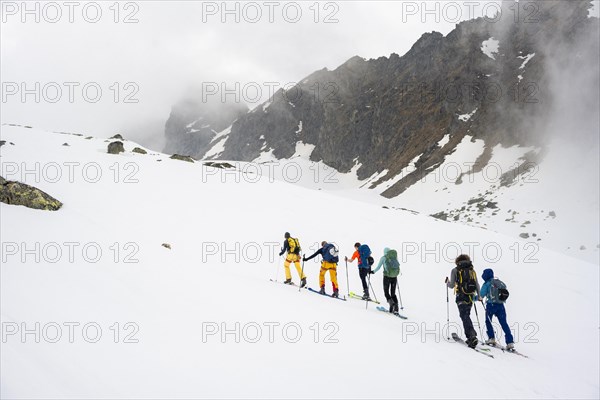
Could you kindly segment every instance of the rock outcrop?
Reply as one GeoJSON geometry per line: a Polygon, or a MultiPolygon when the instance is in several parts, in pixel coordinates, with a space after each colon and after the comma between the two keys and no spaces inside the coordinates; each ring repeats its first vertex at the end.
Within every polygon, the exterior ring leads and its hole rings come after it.
{"type": "Polygon", "coordinates": [[[231,125],[235,120],[248,112],[248,108],[245,104],[237,103],[221,103],[217,100],[210,98],[210,102],[192,96],[180,102],[173,107],[165,128],[166,143],[163,152],[170,154],[182,154],[198,159],[202,158],[210,147],[210,143],[217,134],[231,125]]]}
{"type": "Polygon", "coordinates": [[[119,141],[116,141],[109,143],[107,150],[108,154],[117,154],[121,153],[125,151],[124,149],[123,142],[119,141]]]}
{"type": "MultiPolygon", "coordinates": [[[[492,22],[483,18],[462,22],[446,36],[436,32],[424,34],[406,54],[367,60],[355,56],[331,72],[326,69],[315,72],[287,91],[280,90],[266,103],[243,115],[232,114],[217,127],[205,122],[199,105],[190,103],[174,108],[166,128],[167,140],[173,143],[174,137],[197,158],[205,154],[209,141],[231,120],[237,118],[221,141],[214,141],[221,149],[211,159],[252,161],[268,150],[279,160],[294,156],[298,142],[315,145],[309,159],[323,162],[341,172],[348,172],[358,164],[358,179],[364,179],[388,170],[374,185],[396,176],[416,158],[416,170],[404,176],[381,194],[387,197],[397,196],[428,173],[443,163],[465,136],[485,140],[485,150],[472,169],[477,173],[490,161],[493,146],[543,146],[546,117],[554,100],[549,85],[549,73],[544,66],[549,58],[559,66],[562,60],[571,57],[594,57],[598,50],[571,55],[569,47],[598,32],[598,19],[587,17],[591,1],[536,1],[529,2],[536,7],[535,23],[524,18],[515,23],[509,2],[504,3],[505,12],[501,22],[492,22]],[[498,41],[498,51],[491,54],[483,43],[498,41]]],[[[513,183],[506,178],[506,185],[513,183]]]]}
{"type": "Polygon", "coordinates": [[[21,205],[29,208],[43,210],[56,211],[62,207],[62,203],[46,193],[32,186],[22,183],[14,181],[8,181],[0,176],[0,202],[13,205],[21,205]]]}

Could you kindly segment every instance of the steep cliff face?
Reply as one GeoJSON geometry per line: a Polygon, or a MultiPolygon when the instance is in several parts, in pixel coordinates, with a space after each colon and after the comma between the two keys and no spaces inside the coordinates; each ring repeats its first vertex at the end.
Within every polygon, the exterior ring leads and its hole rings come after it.
{"type": "Polygon", "coordinates": [[[237,119],[227,134],[210,144],[202,143],[202,148],[220,145],[207,153],[207,158],[250,161],[267,152],[279,160],[294,156],[299,142],[315,146],[309,159],[323,162],[341,172],[347,172],[357,165],[357,177],[362,180],[381,173],[379,180],[370,184],[375,186],[396,176],[412,162],[417,169],[398,180],[381,195],[394,198],[442,163],[466,136],[485,140],[485,149],[472,168],[478,172],[490,159],[493,146],[543,146],[545,125],[553,100],[546,66],[549,59],[555,63],[574,55],[565,50],[597,28],[597,20],[588,18],[589,1],[534,1],[532,10],[517,15],[509,9],[510,2],[504,3],[504,15],[495,22],[481,18],[461,23],[447,36],[434,32],[424,34],[406,54],[368,60],[353,57],[333,71],[321,70],[311,74],[290,90],[276,92],[269,101],[237,119]]]}
{"type": "Polygon", "coordinates": [[[173,107],[165,126],[166,143],[164,153],[186,155],[197,159],[202,158],[208,149],[211,141],[217,134],[232,124],[234,120],[247,113],[248,109],[245,104],[237,103],[221,103],[214,101],[210,103],[204,102],[199,98],[192,97],[181,101],[173,107]]]}

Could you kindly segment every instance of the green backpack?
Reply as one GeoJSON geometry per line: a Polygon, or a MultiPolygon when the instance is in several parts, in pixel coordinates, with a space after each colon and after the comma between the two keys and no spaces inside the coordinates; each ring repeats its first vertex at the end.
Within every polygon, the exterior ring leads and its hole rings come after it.
{"type": "Polygon", "coordinates": [[[400,266],[399,262],[397,258],[397,250],[389,250],[385,256],[386,272],[386,276],[393,277],[397,277],[400,273],[400,266]]]}

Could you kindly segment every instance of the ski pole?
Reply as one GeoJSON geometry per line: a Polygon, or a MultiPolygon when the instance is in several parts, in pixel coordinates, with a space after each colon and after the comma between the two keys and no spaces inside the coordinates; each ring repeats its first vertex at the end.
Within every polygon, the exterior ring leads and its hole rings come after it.
{"type": "MultiPolygon", "coordinates": [[[[371,297],[369,295],[365,303],[365,309],[369,309],[368,308],[369,301],[371,301],[371,297]]],[[[370,280],[368,280],[368,285],[370,289],[370,293],[373,294],[373,290],[370,283],[370,280]]]]}
{"type": "Polygon", "coordinates": [[[280,254],[279,259],[277,266],[276,271],[275,281],[278,282],[278,273],[280,268],[281,262],[281,256],[280,254]]]}
{"type": "Polygon", "coordinates": [[[349,298],[349,282],[348,267],[348,263],[346,258],[345,263],[346,269],[347,285],[347,292],[349,298]]]}
{"type": "Polygon", "coordinates": [[[483,303],[483,299],[482,301],[481,299],[484,310],[484,311],[486,315],[486,319],[490,321],[489,322],[492,327],[492,331],[494,331],[493,329],[493,325],[492,321],[491,316],[488,316],[487,310],[487,306],[483,303]]]}
{"type": "MultiPolygon", "coordinates": [[[[304,275],[304,258],[302,262],[302,266],[301,270],[302,272],[300,277],[301,281],[304,275]]],[[[299,287],[298,291],[300,292],[302,287],[301,286],[300,284],[299,287]]],[[[300,255],[297,256],[300,257],[300,255]]]]}
{"type": "Polygon", "coordinates": [[[399,283],[397,280],[397,286],[399,298],[400,305],[400,309],[404,310],[403,309],[403,307],[400,291],[399,287],[399,283]]]}
{"type": "MultiPolygon", "coordinates": [[[[447,306],[447,322],[448,334],[449,332],[449,289],[447,284],[445,284],[446,288],[447,306]]],[[[450,339],[449,335],[447,339],[450,340],[450,339]]]]}
{"type": "Polygon", "coordinates": [[[474,307],[478,324],[478,325],[482,340],[484,339],[483,333],[481,329],[480,321],[478,315],[477,309],[476,302],[473,302],[474,307]]]}
{"type": "Polygon", "coordinates": [[[367,275],[368,279],[369,286],[371,290],[371,291],[373,294],[376,302],[378,302],[375,292],[371,284],[370,279],[370,273],[367,275]]]}
{"type": "MultiPolygon", "coordinates": [[[[369,295],[365,301],[365,310],[369,309],[368,308],[369,301],[370,299],[370,297],[369,295]]],[[[369,279],[368,281],[368,287],[370,287],[370,281],[369,279]]],[[[359,275],[360,273],[360,266],[359,268],[359,275]]],[[[369,274],[368,276],[367,274],[368,280],[369,278],[369,274]]],[[[372,293],[372,290],[371,291],[372,293]]]]}

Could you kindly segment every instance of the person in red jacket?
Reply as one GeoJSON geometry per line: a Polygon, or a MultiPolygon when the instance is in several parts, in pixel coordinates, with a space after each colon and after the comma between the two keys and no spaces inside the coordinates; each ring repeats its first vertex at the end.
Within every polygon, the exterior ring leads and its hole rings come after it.
{"type": "Polygon", "coordinates": [[[358,250],[362,243],[357,242],[354,246],[355,250],[351,258],[345,257],[345,261],[352,263],[356,258],[358,261],[359,271],[359,275],[362,283],[364,295],[363,293],[363,300],[370,300],[368,283],[367,281],[367,277],[370,271],[370,268],[366,260],[363,261],[361,258],[358,250]]]}

